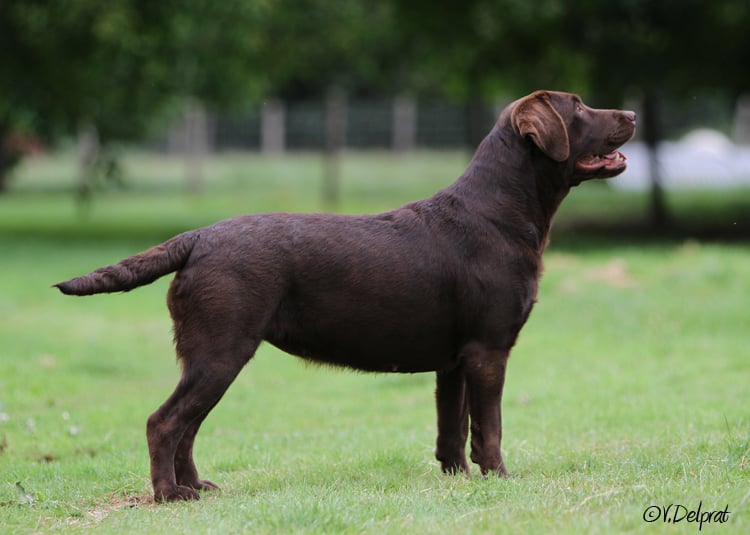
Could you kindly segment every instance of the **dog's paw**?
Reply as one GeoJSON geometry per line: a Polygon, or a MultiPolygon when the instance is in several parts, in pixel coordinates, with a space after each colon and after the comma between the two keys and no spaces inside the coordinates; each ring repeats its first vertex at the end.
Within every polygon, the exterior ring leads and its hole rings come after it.
{"type": "Polygon", "coordinates": [[[220,487],[212,482],[207,480],[200,480],[196,483],[189,486],[195,490],[204,491],[216,491],[220,490],[220,487]]]}
{"type": "Polygon", "coordinates": [[[213,491],[220,490],[220,487],[212,482],[207,480],[201,480],[196,477],[191,478],[177,478],[177,486],[187,487],[199,491],[213,491]]]}
{"type": "Polygon", "coordinates": [[[155,501],[160,503],[182,501],[197,500],[201,499],[199,493],[195,490],[189,487],[180,485],[174,485],[176,486],[164,489],[155,490],[154,497],[155,501]]]}
{"type": "Polygon", "coordinates": [[[442,472],[448,475],[470,475],[470,469],[465,459],[453,461],[441,461],[441,468],[442,472]]]}
{"type": "Polygon", "coordinates": [[[482,476],[487,477],[495,476],[501,478],[506,479],[511,477],[509,473],[506,469],[504,465],[501,464],[499,467],[493,468],[480,468],[482,476]]]}

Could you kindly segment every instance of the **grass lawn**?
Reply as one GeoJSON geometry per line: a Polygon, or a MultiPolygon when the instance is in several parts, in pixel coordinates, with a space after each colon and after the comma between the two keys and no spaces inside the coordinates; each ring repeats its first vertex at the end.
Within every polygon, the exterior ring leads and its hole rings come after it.
{"type": "MultiPolygon", "coordinates": [[[[750,246],[747,242],[717,243],[679,237],[593,239],[570,230],[580,218],[607,221],[641,212],[647,199],[593,184],[573,191],[560,214],[560,227],[547,254],[539,301],[511,357],[504,400],[504,457],[512,478],[444,477],[435,458],[434,374],[373,375],[309,366],[264,344],[204,424],[194,452],[200,473],[224,489],[193,503],[158,505],[151,503],[145,418],[170,394],[178,378],[164,296],[170,277],[128,294],[70,298],[50,289],[49,285],[135,253],[175,233],[239,213],[273,210],[322,211],[319,196],[322,162],[312,154],[280,159],[227,155],[207,163],[205,195],[182,195],[182,162],[139,155],[125,160],[127,190],[100,192],[84,213],[72,201],[75,166],[65,157],[36,159],[20,169],[9,194],[0,198],[0,531],[10,533],[83,532],[138,533],[697,533],[701,526],[688,520],[687,511],[729,510],[725,523],[703,523],[702,533],[750,533],[750,307],[750,246]],[[654,521],[655,508],[672,508],[654,521]]],[[[460,154],[420,154],[398,158],[353,153],[342,160],[342,212],[371,212],[421,197],[451,182],[467,162],[460,154]]],[[[670,197],[677,215],[729,225],[741,221],[750,191],[684,193],[670,197]]]]}

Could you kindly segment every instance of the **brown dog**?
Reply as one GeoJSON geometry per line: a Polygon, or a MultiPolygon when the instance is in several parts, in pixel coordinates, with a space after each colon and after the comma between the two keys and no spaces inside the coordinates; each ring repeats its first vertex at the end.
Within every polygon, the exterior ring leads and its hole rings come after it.
{"type": "Polygon", "coordinates": [[[626,168],[625,158],[616,150],[635,134],[634,112],[590,109],[572,94],[538,91],[509,105],[478,149],[466,172],[452,185],[430,197],[382,214],[356,216],[277,213],[236,217],[205,228],[186,232],[133,257],[55,286],[66,294],[83,295],[130,290],[177,271],[167,296],[183,375],[171,397],[148,418],[147,435],[155,500],[199,499],[198,491],[218,488],[213,483],[200,479],[191,456],[194,440],[201,424],[263,340],[302,358],[370,371],[387,372],[437,372],[437,457],[445,473],[469,472],[465,449],[471,419],[471,459],[485,473],[507,474],[501,454],[501,399],[508,355],[535,302],[542,259],[553,215],[570,188],[588,179],[616,176],[626,168]]]}

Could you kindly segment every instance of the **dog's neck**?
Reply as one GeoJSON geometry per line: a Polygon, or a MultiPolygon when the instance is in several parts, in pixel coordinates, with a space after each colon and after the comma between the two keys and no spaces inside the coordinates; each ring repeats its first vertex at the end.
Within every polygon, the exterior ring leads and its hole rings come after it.
{"type": "Polygon", "coordinates": [[[462,197],[471,199],[470,209],[489,219],[499,228],[519,228],[518,222],[525,222],[528,232],[512,237],[520,239],[541,253],[548,241],[548,236],[554,215],[570,188],[562,181],[553,180],[560,177],[562,166],[546,157],[532,157],[532,151],[539,151],[533,144],[518,136],[509,126],[504,128],[499,123],[482,142],[465,172],[446,192],[453,190],[460,191],[462,197]],[[502,155],[510,153],[526,154],[526,157],[517,162],[510,162],[502,155]]]}

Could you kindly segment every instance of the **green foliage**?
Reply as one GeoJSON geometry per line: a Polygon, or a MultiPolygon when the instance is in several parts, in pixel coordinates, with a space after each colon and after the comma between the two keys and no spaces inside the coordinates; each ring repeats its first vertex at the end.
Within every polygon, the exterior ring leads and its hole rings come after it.
{"type": "Polygon", "coordinates": [[[439,87],[462,99],[479,94],[489,98],[500,92],[524,93],[541,87],[563,89],[587,94],[592,102],[602,99],[610,104],[626,95],[657,89],[670,96],[684,97],[707,91],[727,92],[731,95],[746,89],[750,80],[747,69],[739,68],[750,61],[750,6],[742,0],[720,0],[716,2],[629,0],[566,2],[562,0],[531,2],[520,0],[472,0],[435,3],[423,0],[394,0],[397,10],[396,22],[409,37],[404,43],[421,87],[429,87],[439,80],[439,87]]]}
{"type": "Polygon", "coordinates": [[[218,3],[195,0],[183,2],[142,2],[135,0],[116,0],[105,3],[87,0],[76,0],[72,2],[39,2],[9,1],[0,12],[0,60],[4,66],[0,87],[0,125],[6,128],[24,120],[36,130],[52,135],[72,132],[84,123],[94,123],[103,139],[126,139],[141,135],[159,111],[174,98],[184,96],[201,98],[209,103],[226,103],[252,94],[253,81],[252,72],[253,44],[245,28],[253,28],[257,14],[251,3],[218,3]]]}
{"type": "Polygon", "coordinates": [[[587,55],[588,66],[587,73],[594,94],[611,96],[638,92],[643,93],[656,91],[663,95],[680,99],[706,93],[721,92],[734,96],[747,89],[750,79],[747,70],[738,67],[750,61],[750,36],[746,30],[750,22],[750,5],[740,0],[719,0],[714,2],[686,1],[617,0],[603,3],[593,0],[571,4],[562,19],[565,39],[574,50],[587,55]]]}
{"type": "Polygon", "coordinates": [[[399,84],[399,69],[403,59],[394,23],[393,12],[389,3],[370,0],[356,0],[337,2],[326,0],[277,0],[268,3],[255,35],[258,47],[262,52],[259,56],[259,71],[254,74],[268,81],[267,88],[272,94],[286,98],[301,98],[320,97],[330,86],[337,86],[354,93],[369,95],[397,91],[399,84]]]}
{"type": "Polygon", "coordinates": [[[413,81],[420,91],[444,93],[459,99],[488,99],[507,94],[523,94],[538,88],[581,90],[586,86],[587,55],[575,52],[567,43],[568,36],[563,34],[562,22],[570,8],[568,4],[557,0],[546,0],[542,2],[527,2],[520,0],[487,1],[483,0],[440,2],[394,0],[397,10],[396,24],[400,26],[415,74],[413,81]]]}
{"type": "Polygon", "coordinates": [[[563,1],[477,0],[443,2],[350,0],[281,0],[216,2],[197,0],[149,2],[137,0],[42,2],[7,0],[0,11],[0,134],[23,127],[55,138],[87,124],[96,125],[103,140],[136,138],[166,111],[186,97],[198,98],[210,106],[236,106],[267,96],[310,97],[333,85],[364,94],[407,91],[467,99],[496,97],[500,93],[517,94],[541,87],[567,89],[602,96],[610,103],[628,92],[658,89],[680,97],[698,90],[737,92],[748,87],[748,71],[738,67],[750,62],[750,43],[746,29],[750,23],[750,8],[743,0],[664,2],[621,0],[568,3],[563,1]]]}

